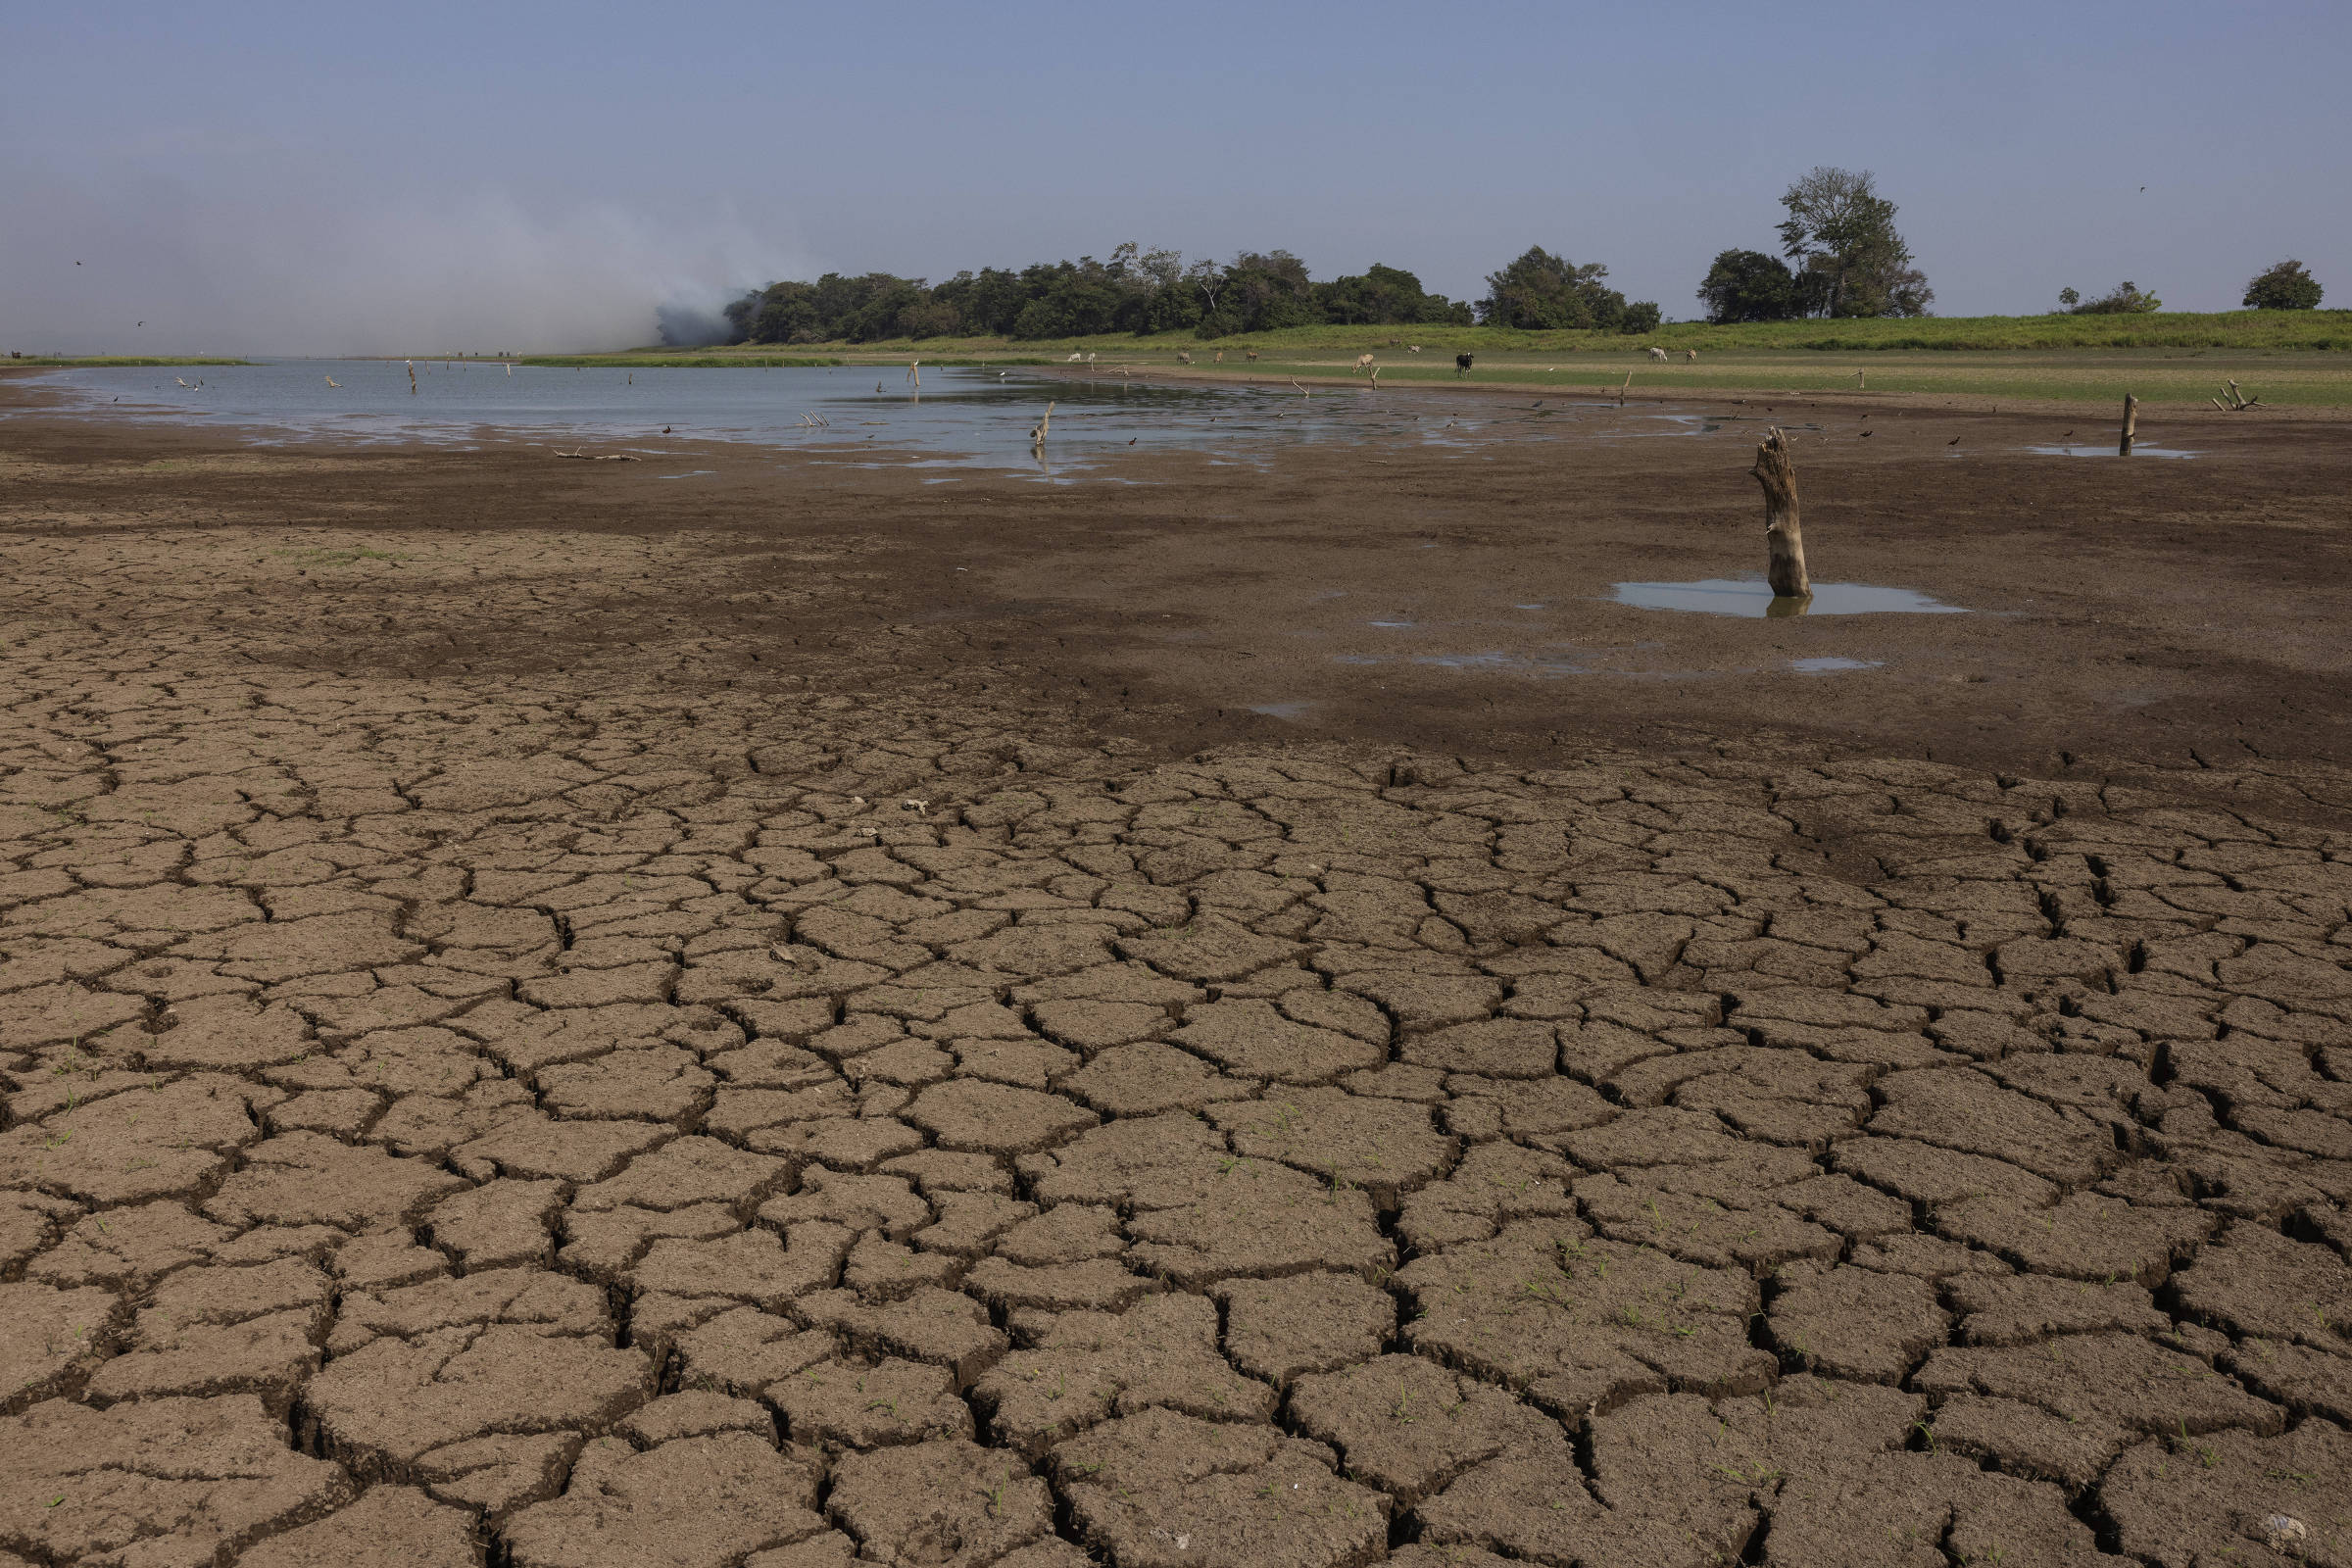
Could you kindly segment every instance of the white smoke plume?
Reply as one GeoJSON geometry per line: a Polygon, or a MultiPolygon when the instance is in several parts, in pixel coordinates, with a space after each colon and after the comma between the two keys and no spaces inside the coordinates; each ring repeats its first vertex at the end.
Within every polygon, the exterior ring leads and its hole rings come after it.
{"type": "Polygon", "coordinates": [[[806,270],[796,250],[727,216],[665,222],[621,199],[537,204],[504,189],[481,189],[456,200],[366,195],[316,177],[190,180],[126,172],[122,179],[67,181],[0,166],[0,208],[42,213],[39,223],[0,222],[0,350],[87,354],[359,355],[605,350],[662,341],[709,341],[722,304],[751,288],[806,270]]]}

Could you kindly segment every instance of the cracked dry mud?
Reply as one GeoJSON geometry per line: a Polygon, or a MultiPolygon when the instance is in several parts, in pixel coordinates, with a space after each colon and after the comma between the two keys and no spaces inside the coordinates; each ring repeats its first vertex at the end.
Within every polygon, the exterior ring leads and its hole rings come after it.
{"type": "MultiPolygon", "coordinates": [[[[2352,1563],[2352,779],[2318,763],[2236,780],[2284,811],[2215,798],[2230,781],[2037,779],[1740,738],[1676,756],[1598,749],[1533,766],[1340,746],[1240,746],[1156,763],[1042,714],[916,684],[854,695],[608,672],[595,678],[369,674],[355,620],[342,675],[222,629],[217,600],[287,565],[265,534],[206,533],[207,552],[93,529],[12,537],[0,898],[0,1561],[99,1564],[953,1565],[1802,1564],[2352,1563]],[[55,595],[113,571],[137,587],[105,615],[55,595]]],[[[646,558],[642,543],[572,540],[591,567],[646,558]]],[[[503,568],[526,574],[542,546],[510,538],[503,568]]]]}

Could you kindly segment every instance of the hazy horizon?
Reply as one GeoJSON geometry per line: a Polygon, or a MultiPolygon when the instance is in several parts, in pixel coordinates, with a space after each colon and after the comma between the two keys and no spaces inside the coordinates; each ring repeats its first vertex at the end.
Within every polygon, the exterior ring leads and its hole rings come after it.
{"type": "Polygon", "coordinates": [[[707,310],[771,279],[882,270],[939,280],[961,269],[1104,256],[1125,239],[1228,260],[1240,249],[1291,249],[1321,278],[1386,262],[1459,299],[1530,244],[1609,266],[1612,285],[1688,319],[1709,259],[1727,246],[1774,250],[1781,189],[1816,163],[1874,169],[1945,316],[2044,312],[2066,285],[2095,294],[2129,277],[2178,311],[2234,309],[2247,277],[2283,256],[2304,260],[2339,306],[2352,305],[2352,231],[2340,85],[2352,12],[2323,5],[1979,7],[1945,17],[1853,5],[1785,7],[1762,34],[1753,8],[1706,5],[1633,16],[1527,6],[1197,7],[1147,17],[1038,5],[863,14],[715,5],[593,18],[566,8],[416,6],[378,16],[257,4],[223,15],[143,5],[49,10],[1,3],[0,350],[103,354],[344,354],[586,350],[652,342],[661,306],[707,310]]]}

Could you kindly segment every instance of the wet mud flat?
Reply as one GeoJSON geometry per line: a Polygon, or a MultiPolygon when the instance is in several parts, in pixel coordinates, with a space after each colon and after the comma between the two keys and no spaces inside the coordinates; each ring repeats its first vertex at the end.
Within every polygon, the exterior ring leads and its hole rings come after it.
{"type": "Polygon", "coordinates": [[[697,448],[692,481],[519,452],[249,451],[227,436],[17,423],[0,466],[0,602],[8,642],[0,928],[0,1549],[33,1562],[850,1564],[2330,1561],[2352,1526],[2352,776],[2341,763],[2342,442],[2200,429],[2202,459],[2138,468],[1946,452],[2040,435],[1984,422],[1860,435],[1834,419],[1798,460],[1817,576],[1922,593],[1968,613],[1749,618],[1619,604],[1614,584],[1736,580],[1760,529],[1740,445],[1294,453],[1254,475],[1155,458],[1116,487],[960,482],[697,448]]]}

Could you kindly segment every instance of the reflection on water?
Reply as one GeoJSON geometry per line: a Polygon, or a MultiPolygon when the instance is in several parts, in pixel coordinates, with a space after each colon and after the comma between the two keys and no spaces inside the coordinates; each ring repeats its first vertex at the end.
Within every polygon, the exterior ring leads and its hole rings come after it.
{"type": "Polygon", "coordinates": [[[1794,672],[1811,675],[1881,667],[1884,661],[1866,661],[1840,657],[1817,657],[1792,660],[1788,666],[1794,672]]]}
{"type": "Polygon", "coordinates": [[[1699,612],[1758,618],[1812,614],[1847,614],[1880,612],[1965,613],[1965,607],[1949,606],[1913,590],[1855,583],[1814,583],[1809,597],[1798,599],[1777,599],[1761,575],[1737,579],[1709,579],[1686,583],[1623,582],[1614,585],[1616,602],[1638,608],[1699,612]]]}
{"type": "Polygon", "coordinates": [[[899,367],[556,368],[474,361],[416,361],[414,393],[404,362],[297,360],[206,368],[200,379],[163,368],[115,367],[48,371],[39,381],[83,411],[112,418],[234,424],[295,438],[468,445],[493,437],[596,443],[650,457],[680,457],[674,441],[713,439],[809,451],[842,461],[897,467],[904,452],[930,466],[1019,473],[1049,482],[1089,473],[1118,456],[1194,450],[1212,463],[1262,466],[1284,448],[1304,444],[1399,445],[1476,456],[1478,448],[1522,441],[1617,441],[1643,436],[1707,434],[1740,416],[1660,413],[1581,400],[1517,406],[1423,389],[1318,388],[1306,399],[1287,387],[1168,383],[1105,375],[1067,380],[1017,370],[939,368],[917,389],[899,367]],[[1028,435],[1049,400],[1057,404],[1050,440],[1036,453],[1028,435]]]}
{"type": "Polygon", "coordinates": [[[1283,701],[1250,706],[1248,711],[1279,719],[1295,721],[1302,718],[1316,705],[1307,701],[1283,701]]]}

